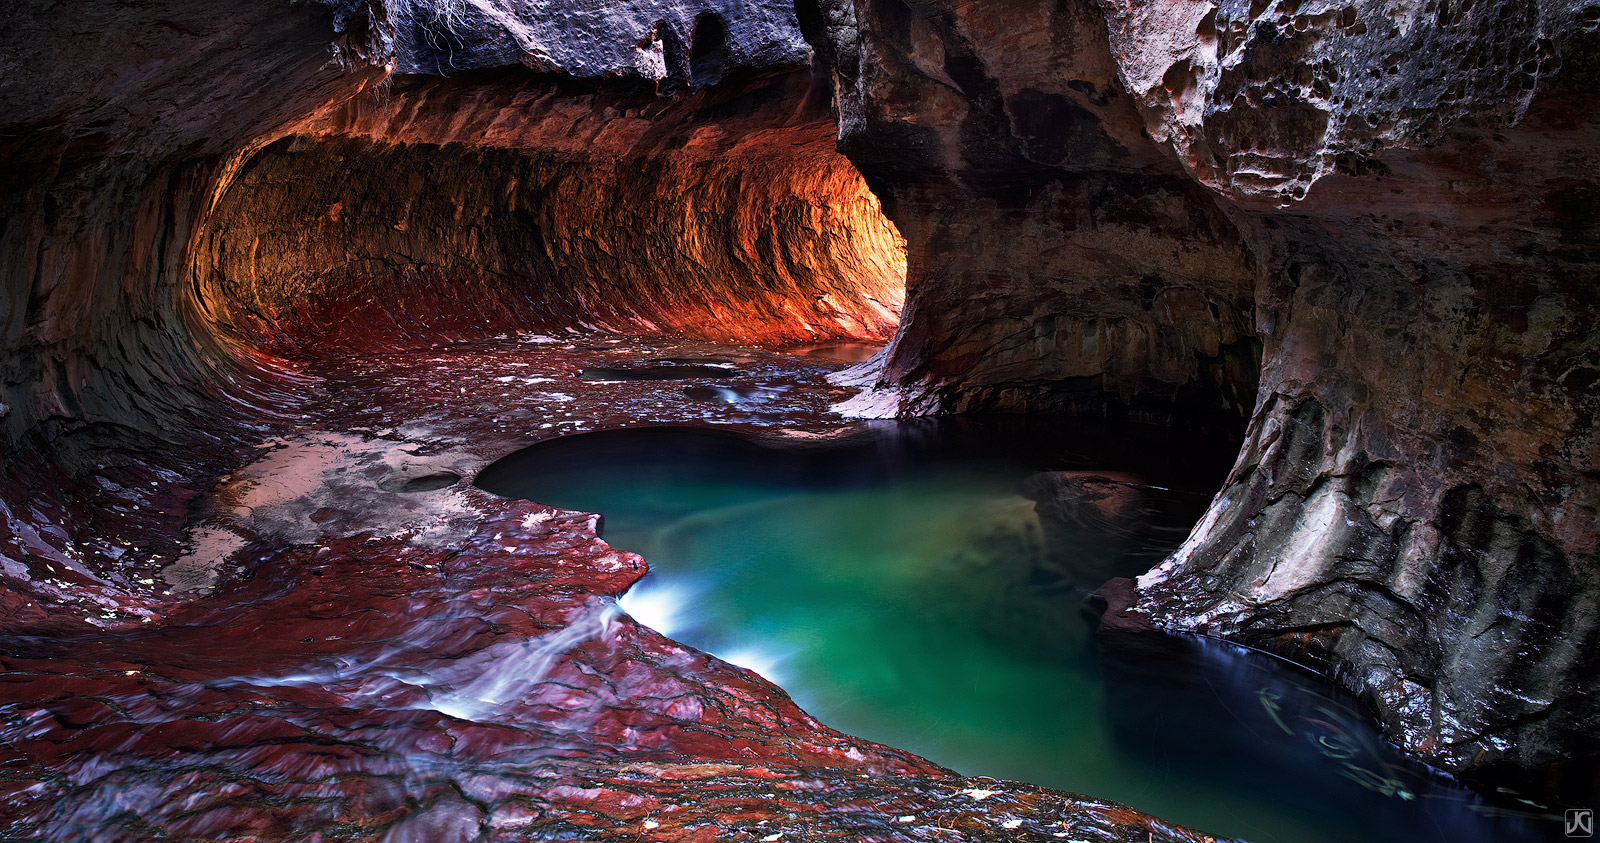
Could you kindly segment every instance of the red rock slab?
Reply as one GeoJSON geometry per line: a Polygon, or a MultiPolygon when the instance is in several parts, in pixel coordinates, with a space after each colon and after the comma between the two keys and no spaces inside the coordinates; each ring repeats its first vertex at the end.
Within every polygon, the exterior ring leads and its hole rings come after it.
{"type": "Polygon", "coordinates": [[[321,368],[316,405],[307,404],[285,442],[315,441],[318,469],[265,497],[242,488],[260,461],[237,466],[198,510],[211,528],[249,533],[208,592],[143,595],[164,614],[152,622],[52,635],[9,635],[0,654],[0,834],[21,839],[282,841],[691,840],[1202,840],[1124,808],[1025,785],[967,779],[916,756],[829,730],[759,675],[674,642],[622,615],[614,599],[647,572],[647,562],[598,539],[596,517],[458,487],[410,495],[379,490],[361,462],[398,447],[409,458],[450,461],[464,473],[532,441],[570,431],[644,423],[722,423],[757,433],[838,431],[826,415],[828,366],[760,351],[653,342],[533,342],[510,340],[359,358],[321,368]],[[690,402],[671,383],[581,381],[582,368],[625,360],[715,353],[734,359],[737,379],[776,390],[779,398],[756,407],[690,402]],[[385,514],[423,519],[447,510],[455,532],[374,532],[385,514]],[[310,521],[268,517],[276,510],[323,513],[310,521]],[[307,530],[313,540],[292,542],[274,530],[307,530]]]}

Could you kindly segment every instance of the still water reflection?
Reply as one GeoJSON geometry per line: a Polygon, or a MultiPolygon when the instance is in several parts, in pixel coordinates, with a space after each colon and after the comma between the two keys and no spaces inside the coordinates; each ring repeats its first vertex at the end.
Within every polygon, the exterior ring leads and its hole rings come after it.
{"type": "Polygon", "coordinates": [[[564,438],[536,445],[488,468],[477,481],[492,492],[604,514],[606,540],[649,558],[654,572],[623,599],[623,609],[666,634],[764,674],[829,726],[913,751],[964,773],[1021,780],[1111,799],[1206,831],[1259,842],[1539,840],[1533,826],[1402,757],[1366,725],[1347,700],[1289,664],[1228,645],[1185,637],[1096,638],[1079,612],[1085,593],[1111,577],[1141,573],[1179,543],[1220,481],[1218,456],[1179,451],[1154,432],[967,420],[958,424],[886,425],[854,439],[766,447],[732,434],[685,428],[635,429],[564,438]]]}

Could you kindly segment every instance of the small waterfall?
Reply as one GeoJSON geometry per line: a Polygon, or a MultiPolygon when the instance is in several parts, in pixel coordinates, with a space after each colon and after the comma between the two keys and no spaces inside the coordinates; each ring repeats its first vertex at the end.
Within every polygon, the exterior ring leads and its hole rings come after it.
{"type": "Polygon", "coordinates": [[[445,714],[465,720],[483,720],[505,704],[527,697],[537,685],[545,679],[558,659],[589,640],[606,636],[620,611],[614,600],[596,598],[590,601],[576,618],[564,628],[537,639],[505,642],[488,647],[458,661],[448,673],[464,677],[465,681],[450,679],[440,683],[454,687],[444,693],[433,693],[430,707],[445,714]]]}

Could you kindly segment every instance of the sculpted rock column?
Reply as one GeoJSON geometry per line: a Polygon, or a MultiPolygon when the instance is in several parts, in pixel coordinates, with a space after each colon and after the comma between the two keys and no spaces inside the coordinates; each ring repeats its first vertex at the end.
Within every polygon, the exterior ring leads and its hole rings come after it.
{"type": "Polygon", "coordinates": [[[1250,314],[1255,275],[1249,251],[1214,195],[1185,175],[1176,161],[1145,136],[1138,111],[1116,75],[1099,10],[1089,3],[904,3],[900,1],[826,5],[809,16],[828,25],[836,66],[841,147],[863,173],[908,242],[907,303],[896,344],[868,374],[870,390],[847,408],[864,414],[952,411],[1062,411],[1183,424],[1237,437],[1252,403],[1257,363],[1250,314]]]}
{"type": "Polygon", "coordinates": [[[1178,555],[1140,581],[1146,607],[1168,626],[1224,634],[1322,664],[1371,703],[1392,736],[1429,761],[1456,769],[1530,768],[1595,751],[1598,574],[1597,345],[1596,112],[1588,99],[1600,50],[1580,4],[1227,4],[1207,11],[1192,35],[1157,57],[1143,37],[1155,23],[1138,4],[1107,6],[1114,47],[1153,134],[1166,138],[1196,178],[1238,202],[1269,272],[1257,303],[1265,350],[1261,399],[1241,460],[1204,522],[1178,555]]]}
{"type": "Polygon", "coordinates": [[[1183,549],[1140,581],[1140,605],[1161,626],[1224,635],[1319,665],[1370,703],[1391,736],[1432,763],[1487,774],[1595,754],[1597,633],[1600,367],[1596,135],[1597,9],[1592,3],[1150,2],[966,4],[944,0],[865,0],[821,6],[837,66],[842,148],[858,163],[910,244],[907,315],[893,352],[856,378],[874,389],[856,402],[862,411],[1053,407],[1094,414],[1128,406],[1134,416],[1183,421],[1196,399],[1213,415],[1254,398],[1244,449],[1224,489],[1183,549]],[[1259,392],[1252,353],[1260,340],[1259,392]]]}

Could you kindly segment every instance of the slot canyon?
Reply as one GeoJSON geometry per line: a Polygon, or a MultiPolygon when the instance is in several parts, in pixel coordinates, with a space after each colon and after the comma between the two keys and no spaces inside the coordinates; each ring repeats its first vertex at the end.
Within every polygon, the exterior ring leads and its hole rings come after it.
{"type": "MultiPolygon", "coordinates": [[[[646,610],[646,586],[672,574],[629,521],[716,494],[737,542],[779,546],[806,524],[881,510],[807,498],[839,477],[864,484],[952,454],[1034,462],[967,510],[921,473],[891,493],[946,507],[874,540],[948,552],[861,609],[876,625],[817,672],[846,674],[855,652],[934,638],[957,617],[1036,664],[1096,664],[1093,693],[1016,668],[1045,722],[1103,708],[1116,765],[1202,747],[1183,762],[1199,780],[1232,749],[1161,713],[1151,652],[1213,653],[1172,672],[1247,730],[1259,722],[1281,755],[1310,751],[1346,787],[1446,836],[1441,804],[1469,819],[1443,839],[1551,839],[1600,798],[1600,4],[1587,0],[307,0],[254,4],[21,0],[8,10],[0,87],[0,287],[4,305],[0,558],[0,839],[33,841],[990,840],[1152,841],[1377,839],[1286,831],[1121,791],[992,773],[883,731],[858,734],[780,672],[676,633],[646,610]],[[649,505],[569,505],[507,477],[601,476],[649,505]],[[673,456],[757,465],[656,492],[673,456]],[[746,535],[759,511],[779,523],[775,539],[746,535]]],[[[934,684],[959,690],[984,681],[952,655],[934,684]]],[[[862,584],[837,572],[824,604],[844,604],[862,584]]],[[[757,569],[771,593],[808,589],[757,569]]]]}

